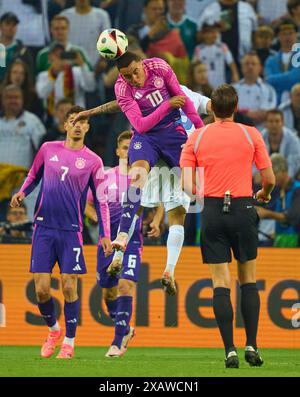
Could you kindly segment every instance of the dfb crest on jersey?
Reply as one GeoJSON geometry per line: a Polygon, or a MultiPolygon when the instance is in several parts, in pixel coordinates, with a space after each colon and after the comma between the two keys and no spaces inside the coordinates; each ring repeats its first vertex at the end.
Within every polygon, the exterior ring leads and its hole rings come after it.
{"type": "Polygon", "coordinates": [[[135,150],[138,150],[142,148],[142,143],[140,142],[135,142],[133,146],[135,150]]]}
{"type": "Polygon", "coordinates": [[[77,158],[75,164],[76,168],[79,169],[83,169],[85,167],[86,161],[85,159],[81,158],[77,158]]]}
{"type": "Polygon", "coordinates": [[[164,80],[161,77],[155,76],[153,81],[154,85],[157,89],[161,89],[162,88],[164,84],[164,80]]]}

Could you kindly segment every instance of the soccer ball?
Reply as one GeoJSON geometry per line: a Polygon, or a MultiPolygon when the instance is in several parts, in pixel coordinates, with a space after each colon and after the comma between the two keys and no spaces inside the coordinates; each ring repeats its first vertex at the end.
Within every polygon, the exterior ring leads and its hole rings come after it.
{"type": "Polygon", "coordinates": [[[126,35],[121,31],[117,29],[105,29],[100,35],[97,44],[97,49],[101,56],[107,59],[116,59],[123,55],[127,51],[128,47],[128,40],[126,35]]]}

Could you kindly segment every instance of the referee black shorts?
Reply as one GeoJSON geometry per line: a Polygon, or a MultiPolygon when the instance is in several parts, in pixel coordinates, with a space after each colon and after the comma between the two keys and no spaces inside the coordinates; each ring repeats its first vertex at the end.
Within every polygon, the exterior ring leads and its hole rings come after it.
{"type": "Polygon", "coordinates": [[[201,226],[201,248],[203,263],[210,264],[215,264],[228,262],[232,261],[231,248],[236,259],[242,263],[257,258],[258,234],[258,228],[259,218],[256,210],[253,205],[253,199],[249,197],[243,197],[239,198],[231,198],[230,213],[223,213],[223,198],[204,198],[204,209],[202,213],[201,226]]]}

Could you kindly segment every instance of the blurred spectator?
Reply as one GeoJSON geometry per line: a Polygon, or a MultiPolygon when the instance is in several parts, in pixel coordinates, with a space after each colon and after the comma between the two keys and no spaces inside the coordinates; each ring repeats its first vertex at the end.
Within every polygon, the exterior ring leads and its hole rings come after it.
{"type": "Polygon", "coordinates": [[[198,27],[196,21],[192,19],[185,13],[186,5],[186,0],[167,0],[168,13],[167,14],[167,20],[170,27],[179,29],[181,38],[185,46],[188,55],[190,59],[193,57],[194,51],[196,44],[198,27]]]}
{"type": "Polygon", "coordinates": [[[28,168],[31,166],[35,151],[39,148],[40,140],[46,131],[43,125],[37,116],[25,110],[24,109],[24,102],[22,90],[19,86],[9,85],[4,87],[2,93],[2,105],[3,113],[0,118],[0,155],[1,163],[3,163],[22,166],[28,168]]]}
{"type": "Polygon", "coordinates": [[[281,110],[283,114],[284,118],[285,126],[291,129],[295,130],[300,140],[300,83],[299,83],[295,85],[294,85],[291,91],[291,99],[283,103],[279,106],[279,110],[281,110]]]}
{"type": "Polygon", "coordinates": [[[64,129],[65,117],[66,113],[74,106],[74,103],[68,99],[62,99],[57,102],[57,103],[55,107],[54,118],[54,125],[47,131],[46,135],[43,136],[41,142],[41,146],[44,142],[51,141],[62,141],[66,139],[65,128],[64,129]]]}
{"type": "Polygon", "coordinates": [[[201,15],[204,9],[210,4],[214,1],[217,1],[215,0],[186,0],[186,14],[191,18],[197,21],[198,22],[201,15]]]}
{"type": "Polygon", "coordinates": [[[251,50],[252,44],[252,32],[257,28],[257,17],[253,8],[251,5],[243,1],[237,0],[218,0],[207,6],[200,17],[199,25],[201,29],[204,23],[211,24],[221,21],[222,27],[222,41],[226,43],[230,49],[235,60],[237,62],[248,52],[251,50]]]}
{"type": "Polygon", "coordinates": [[[293,131],[284,126],[284,121],[282,112],[278,110],[274,109],[267,112],[266,123],[265,122],[266,128],[262,132],[263,138],[266,144],[267,149],[270,155],[274,153],[279,153],[286,159],[288,166],[288,173],[293,179],[300,169],[300,142],[298,138],[293,131]]]}
{"type": "MultiPolygon", "coordinates": [[[[266,60],[264,74],[266,78],[269,78],[276,74],[284,73],[285,72],[290,71],[294,68],[292,58],[296,54],[293,50],[294,45],[297,41],[297,28],[293,21],[289,19],[286,19],[281,21],[281,22],[276,29],[277,37],[280,44],[280,48],[279,52],[275,55],[271,56],[266,60]]],[[[289,93],[287,91],[282,93],[276,90],[277,94],[277,99],[280,104],[283,101],[288,98],[289,93]],[[278,96],[281,94],[281,97],[278,96]]]]}
{"type": "Polygon", "coordinates": [[[184,83],[186,79],[188,66],[189,62],[185,48],[177,29],[171,29],[167,24],[166,16],[164,15],[165,7],[163,0],[145,0],[144,9],[145,22],[139,25],[134,26],[127,32],[130,34],[138,38],[142,48],[148,57],[160,57],[166,60],[171,66],[175,72],[179,81],[184,83]]]}
{"type": "Polygon", "coordinates": [[[286,14],[287,10],[287,0],[245,0],[247,1],[256,9],[258,14],[259,20],[261,23],[268,24],[286,14]]]}
{"type": "Polygon", "coordinates": [[[68,7],[69,0],[49,0],[48,3],[48,21],[50,22],[53,18],[55,16],[63,11],[64,9],[68,7]]]}
{"type": "Polygon", "coordinates": [[[234,85],[238,93],[239,99],[239,111],[250,117],[258,128],[262,128],[262,123],[266,120],[267,110],[272,109],[276,106],[276,93],[273,87],[266,83],[260,76],[262,68],[259,58],[256,53],[249,53],[243,57],[241,65],[242,69],[243,79],[238,83],[234,85]]]}
{"type": "Polygon", "coordinates": [[[64,47],[59,44],[54,43],[49,50],[48,58],[51,65],[49,69],[38,74],[37,79],[36,87],[39,97],[45,101],[48,115],[53,116],[55,104],[62,98],[66,98],[70,100],[75,104],[80,106],[85,107],[85,93],[95,91],[95,81],[94,74],[88,67],[80,53],[81,52],[75,52],[76,58],[70,59],[63,59],[62,55],[64,51],[64,47]]]}
{"type": "Polygon", "coordinates": [[[216,23],[212,25],[204,24],[202,27],[202,33],[203,43],[196,46],[194,54],[193,61],[199,60],[207,65],[209,83],[215,88],[226,82],[226,66],[230,68],[232,82],[239,82],[239,76],[236,64],[230,51],[226,44],[221,42],[218,40],[220,29],[220,25],[216,23]]]}
{"type": "Polygon", "coordinates": [[[279,73],[272,75],[267,78],[266,77],[266,81],[274,87],[277,93],[277,97],[281,98],[282,97],[283,97],[283,101],[281,102],[285,101],[285,97],[290,95],[286,93],[289,92],[295,84],[299,83],[300,79],[300,52],[298,52],[298,54],[296,58],[295,68],[288,72],[283,73],[279,73]]]}
{"type": "Polygon", "coordinates": [[[22,41],[26,46],[29,46],[35,55],[38,49],[44,46],[49,40],[48,11],[48,0],[2,0],[0,7],[0,15],[6,12],[13,12],[18,16],[20,23],[16,37],[22,41]]]}
{"type": "Polygon", "coordinates": [[[122,32],[127,32],[129,28],[133,25],[140,23],[142,19],[143,9],[143,1],[139,0],[119,0],[117,7],[116,25],[122,32]]]}
{"type": "Polygon", "coordinates": [[[99,55],[96,48],[96,44],[99,36],[102,31],[111,27],[111,24],[109,14],[103,9],[92,7],[89,0],[75,0],[75,7],[64,10],[61,14],[68,18],[70,23],[70,28],[69,39],[72,44],[77,45],[85,49],[93,66],[97,62],[99,55]]]}
{"type": "MultiPolygon", "coordinates": [[[[50,26],[50,30],[52,38],[52,43],[58,43],[64,47],[64,51],[69,53],[71,57],[70,53],[79,52],[87,65],[92,69],[91,65],[86,54],[84,49],[80,47],[69,42],[69,20],[64,16],[60,15],[56,15],[51,21],[50,26]]],[[[40,51],[37,56],[36,65],[37,73],[44,71],[49,69],[50,65],[48,57],[51,45],[46,47],[40,51]]]]}
{"type": "Polygon", "coordinates": [[[288,4],[287,5],[289,13],[289,16],[293,21],[297,27],[298,33],[298,41],[300,38],[300,0],[288,0],[288,4]]]}
{"type": "Polygon", "coordinates": [[[116,26],[115,24],[117,16],[118,6],[118,4],[120,0],[97,0],[99,1],[94,2],[96,7],[96,4],[100,6],[100,7],[108,12],[112,25],[112,26],[116,26]]]}
{"type": "Polygon", "coordinates": [[[274,209],[272,210],[261,207],[256,208],[261,219],[272,219],[276,221],[274,246],[281,247],[296,247],[300,245],[300,182],[293,179],[288,172],[288,165],[286,160],[281,154],[272,154],[271,158],[273,170],[276,178],[276,186],[279,188],[280,192],[275,202],[274,209]]]}
{"type": "MultiPolygon", "coordinates": [[[[274,36],[274,32],[272,28],[271,27],[267,25],[263,25],[258,28],[254,34],[254,48],[260,60],[262,66],[264,69],[265,62],[268,57],[276,54],[276,51],[271,48],[274,36]]],[[[263,75],[263,71],[262,69],[261,75],[263,75]]]]}
{"type": "Polygon", "coordinates": [[[13,208],[8,205],[7,209],[6,218],[6,222],[0,223],[0,239],[2,243],[13,243],[14,238],[19,243],[23,242],[26,243],[31,243],[30,239],[32,232],[32,224],[29,220],[27,214],[27,208],[25,204],[21,203],[19,207],[13,208]],[[25,241],[20,241],[20,239],[23,240],[25,241]]]}
{"type": "Polygon", "coordinates": [[[36,114],[42,120],[44,112],[43,106],[40,99],[39,99],[35,90],[33,75],[27,64],[20,59],[15,59],[10,65],[4,78],[3,82],[0,87],[1,92],[5,86],[12,84],[20,87],[22,90],[24,102],[24,109],[28,111],[36,114]]]}
{"type": "Polygon", "coordinates": [[[14,14],[10,12],[3,14],[0,18],[0,43],[5,46],[5,67],[0,67],[0,81],[2,81],[6,73],[9,66],[16,58],[19,58],[26,62],[32,71],[34,63],[32,56],[29,50],[25,47],[21,41],[16,39],[16,34],[18,29],[19,23],[19,18],[14,14]]]}
{"type": "Polygon", "coordinates": [[[213,90],[213,87],[209,84],[208,77],[207,66],[199,61],[194,61],[196,62],[192,62],[189,69],[187,85],[192,91],[197,92],[205,96],[210,97],[213,90]]]}

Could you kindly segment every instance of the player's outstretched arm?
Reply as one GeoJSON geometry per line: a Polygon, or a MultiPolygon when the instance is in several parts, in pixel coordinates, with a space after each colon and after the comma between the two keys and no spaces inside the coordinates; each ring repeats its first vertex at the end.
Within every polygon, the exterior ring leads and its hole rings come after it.
{"type": "Polygon", "coordinates": [[[122,111],[126,116],[132,126],[140,133],[145,133],[150,130],[155,126],[168,114],[173,110],[171,109],[177,109],[184,105],[185,97],[183,93],[180,95],[173,95],[177,98],[171,98],[168,100],[162,102],[153,112],[146,116],[143,116],[139,106],[132,93],[127,85],[124,81],[117,81],[115,85],[115,94],[119,105],[122,111]]]}
{"type": "Polygon", "coordinates": [[[87,201],[85,209],[85,214],[92,222],[97,223],[98,223],[98,219],[97,214],[95,208],[91,202],[87,201]]]}
{"type": "Polygon", "coordinates": [[[138,105],[135,101],[131,101],[130,109],[126,106],[123,111],[132,126],[140,133],[145,133],[150,130],[155,126],[173,109],[178,109],[184,106],[185,100],[185,95],[173,97],[163,103],[157,107],[155,111],[146,116],[143,116],[138,105]]]}
{"type": "Polygon", "coordinates": [[[116,113],[121,112],[121,110],[116,100],[114,100],[106,103],[97,107],[83,111],[77,114],[73,121],[73,125],[74,124],[78,121],[98,115],[105,114],[112,114],[116,113]]]}
{"type": "Polygon", "coordinates": [[[99,227],[99,235],[102,239],[105,238],[110,239],[110,217],[108,204],[108,200],[106,186],[106,182],[104,170],[103,163],[99,156],[92,170],[89,182],[89,186],[91,189],[92,194],[95,208],[97,215],[99,227]]]}
{"type": "Polygon", "coordinates": [[[22,200],[33,191],[40,181],[43,175],[44,165],[44,152],[46,143],[41,146],[34,160],[31,168],[26,179],[25,180],[19,192],[12,197],[10,205],[13,207],[15,206],[19,206],[22,200]]]}

